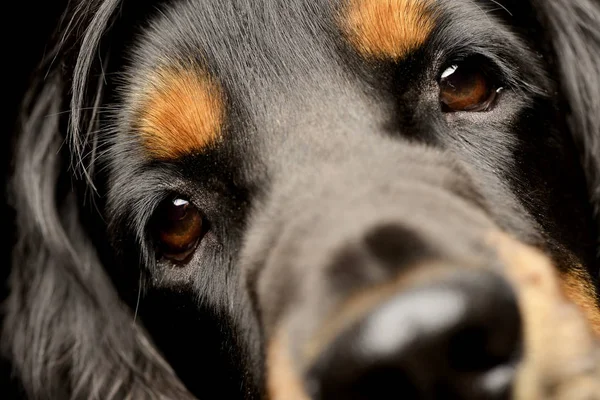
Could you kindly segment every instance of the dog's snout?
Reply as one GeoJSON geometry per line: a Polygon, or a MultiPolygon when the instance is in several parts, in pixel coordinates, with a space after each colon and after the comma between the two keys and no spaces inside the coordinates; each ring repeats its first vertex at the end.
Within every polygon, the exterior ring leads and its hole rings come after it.
{"type": "Polygon", "coordinates": [[[427,399],[433,398],[490,399],[509,398],[516,361],[519,357],[521,342],[521,324],[515,296],[507,283],[496,275],[481,271],[463,271],[434,283],[405,291],[379,305],[340,333],[319,356],[308,372],[307,387],[313,399],[381,399],[394,398],[427,399]]]}

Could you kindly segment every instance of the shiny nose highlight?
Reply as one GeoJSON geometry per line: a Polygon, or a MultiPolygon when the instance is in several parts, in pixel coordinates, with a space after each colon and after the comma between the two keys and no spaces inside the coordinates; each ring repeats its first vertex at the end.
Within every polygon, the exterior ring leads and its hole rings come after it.
{"type": "Polygon", "coordinates": [[[450,276],[432,283],[406,290],[378,306],[338,335],[320,355],[307,373],[307,388],[313,400],[410,399],[509,399],[516,364],[520,356],[521,342],[521,319],[515,297],[508,283],[495,274],[486,271],[458,270],[450,276]]]}

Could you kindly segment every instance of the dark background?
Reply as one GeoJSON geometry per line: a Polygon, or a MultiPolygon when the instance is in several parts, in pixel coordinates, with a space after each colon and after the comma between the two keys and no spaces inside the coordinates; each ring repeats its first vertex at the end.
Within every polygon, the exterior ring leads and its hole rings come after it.
{"type": "MultiPolygon", "coordinates": [[[[6,202],[6,178],[10,170],[10,164],[14,134],[17,122],[21,100],[26,91],[35,68],[44,53],[46,45],[51,36],[58,21],[61,11],[67,0],[41,0],[35,1],[21,0],[5,2],[2,7],[3,11],[4,45],[1,51],[3,89],[0,95],[3,97],[1,127],[2,142],[0,146],[2,168],[1,225],[3,231],[1,237],[4,249],[0,263],[0,304],[4,302],[7,292],[7,281],[10,271],[10,248],[14,240],[14,231],[12,221],[13,216],[6,202]]],[[[7,400],[22,398],[18,394],[18,386],[11,382],[11,368],[6,361],[0,358],[0,398],[7,400]]],[[[3,319],[0,319],[0,331],[3,325],[3,319]]]]}

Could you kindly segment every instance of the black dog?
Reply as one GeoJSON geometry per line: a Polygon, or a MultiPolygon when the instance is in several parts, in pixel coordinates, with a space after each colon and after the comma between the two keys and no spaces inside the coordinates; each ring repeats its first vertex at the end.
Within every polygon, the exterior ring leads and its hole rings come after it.
{"type": "Polygon", "coordinates": [[[600,335],[599,269],[597,256],[600,173],[600,4],[595,0],[188,0],[161,1],[71,0],[24,104],[15,150],[9,192],[17,220],[2,345],[24,397],[35,399],[215,399],[233,398],[310,399],[424,398],[467,399],[536,398],[569,400],[599,398],[600,358],[592,330],[600,335]]]}

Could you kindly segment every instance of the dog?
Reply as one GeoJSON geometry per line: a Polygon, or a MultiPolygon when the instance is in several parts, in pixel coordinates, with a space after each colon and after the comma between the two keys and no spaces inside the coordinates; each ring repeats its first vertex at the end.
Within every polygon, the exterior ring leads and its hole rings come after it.
{"type": "Polygon", "coordinates": [[[70,0],[25,97],[14,142],[8,192],[16,220],[8,296],[3,305],[2,351],[23,398],[36,399],[415,399],[600,399],[600,273],[598,258],[600,187],[600,4],[594,0],[166,0],[70,0]]]}

